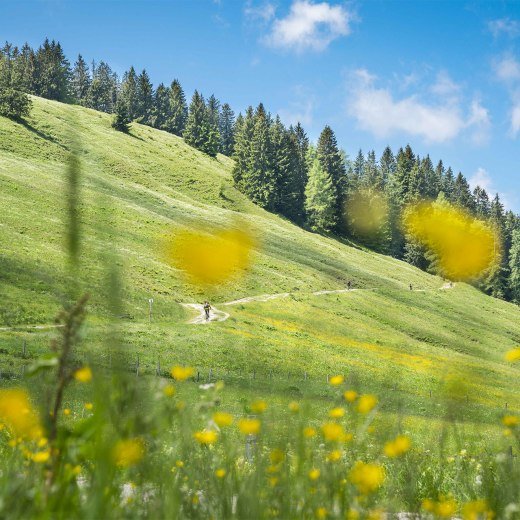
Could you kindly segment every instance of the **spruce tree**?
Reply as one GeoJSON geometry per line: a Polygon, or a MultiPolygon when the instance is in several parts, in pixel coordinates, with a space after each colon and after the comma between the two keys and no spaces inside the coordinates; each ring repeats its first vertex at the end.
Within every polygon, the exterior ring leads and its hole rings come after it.
{"type": "Polygon", "coordinates": [[[128,72],[124,74],[120,89],[119,96],[125,103],[127,108],[130,119],[133,120],[137,118],[137,76],[135,70],[133,66],[131,66],[128,72]]]}
{"type": "Polygon", "coordinates": [[[150,126],[153,108],[153,97],[154,93],[152,84],[146,70],[143,70],[137,78],[136,107],[136,121],[150,126]]]}
{"type": "Polygon", "coordinates": [[[235,163],[232,174],[235,186],[244,193],[246,193],[246,187],[245,185],[252,158],[252,153],[251,144],[254,126],[254,115],[253,108],[249,106],[244,116],[240,114],[236,120],[234,132],[235,137],[235,141],[233,157],[235,163]]]}
{"type": "Polygon", "coordinates": [[[337,191],[330,176],[322,166],[320,161],[315,155],[310,161],[310,165],[308,181],[305,191],[305,209],[309,226],[313,230],[319,232],[328,232],[335,228],[337,224],[337,191]]]}
{"type": "Polygon", "coordinates": [[[76,103],[84,106],[87,104],[89,88],[90,90],[91,80],[90,73],[88,65],[80,54],[75,64],[72,72],[71,89],[71,96],[76,103]]]}
{"type": "Polygon", "coordinates": [[[123,98],[119,98],[116,103],[114,117],[112,123],[112,127],[117,130],[128,134],[130,127],[131,119],[129,115],[127,106],[126,102],[123,98]]]}
{"type": "Polygon", "coordinates": [[[451,167],[448,167],[443,177],[442,184],[442,191],[448,201],[453,202],[454,188],[455,181],[453,171],[451,167]]]}
{"type": "Polygon", "coordinates": [[[155,92],[153,104],[152,114],[150,121],[151,126],[163,130],[167,130],[169,121],[171,117],[170,108],[170,95],[169,88],[162,83],[158,85],[158,86],[155,92]]]}
{"type": "Polygon", "coordinates": [[[110,113],[114,111],[117,95],[118,85],[117,76],[106,62],[101,61],[97,66],[93,62],[93,77],[87,97],[87,106],[94,109],[105,112],[110,113]]]}
{"type": "Polygon", "coordinates": [[[454,184],[454,188],[452,197],[453,199],[453,203],[473,213],[475,210],[475,200],[471,192],[469,184],[465,177],[459,172],[455,180],[454,184]]]}
{"type": "Polygon", "coordinates": [[[209,99],[206,105],[206,118],[208,126],[208,135],[206,143],[203,149],[204,152],[213,157],[215,157],[219,151],[221,138],[219,129],[220,109],[220,102],[212,95],[209,99]]]}
{"type": "Polygon", "coordinates": [[[209,116],[204,98],[198,91],[195,91],[192,98],[189,109],[189,113],[183,135],[186,143],[204,152],[211,156],[215,156],[218,152],[219,138],[218,131],[209,121],[209,116]]]}
{"type": "Polygon", "coordinates": [[[208,99],[207,104],[208,120],[210,125],[219,126],[220,116],[220,103],[218,99],[212,94],[208,99]]]}
{"type": "Polygon", "coordinates": [[[40,96],[50,99],[65,102],[69,100],[70,95],[69,88],[69,84],[71,76],[70,65],[64,54],[60,43],[46,39],[43,44],[36,52],[36,69],[35,93],[40,96]]]}
{"type": "Polygon", "coordinates": [[[234,113],[229,104],[224,103],[221,110],[219,120],[220,144],[220,153],[230,157],[233,153],[234,141],[234,128],[235,122],[234,117],[234,113]]]}
{"type": "Polygon", "coordinates": [[[21,79],[16,77],[15,74],[13,59],[13,49],[11,45],[7,43],[0,51],[0,115],[17,120],[23,119],[29,115],[31,106],[31,102],[27,94],[21,90],[21,79]]]}
{"type": "Polygon", "coordinates": [[[490,207],[490,203],[488,195],[486,190],[477,185],[473,192],[473,197],[475,201],[475,212],[476,216],[480,219],[486,219],[489,215],[490,207]]]}
{"type": "Polygon", "coordinates": [[[509,256],[509,269],[510,273],[509,278],[509,288],[511,299],[518,304],[520,304],[520,228],[513,230],[512,237],[512,243],[509,256]]]}
{"type": "Polygon", "coordinates": [[[182,136],[184,131],[188,114],[188,109],[184,93],[178,80],[175,79],[170,86],[170,118],[167,124],[167,130],[175,135],[182,136]]]}
{"type": "Polygon", "coordinates": [[[390,147],[388,145],[384,150],[380,160],[380,168],[383,179],[384,184],[386,189],[389,180],[395,173],[396,168],[396,164],[394,156],[390,147]]]}

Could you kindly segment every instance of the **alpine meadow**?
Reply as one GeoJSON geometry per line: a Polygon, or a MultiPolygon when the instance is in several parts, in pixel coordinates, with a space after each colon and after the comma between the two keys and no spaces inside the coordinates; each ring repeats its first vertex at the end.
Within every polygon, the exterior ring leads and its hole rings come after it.
{"type": "MultiPolygon", "coordinates": [[[[345,117],[323,111],[331,97],[313,98],[303,66],[313,68],[322,89],[331,80],[335,46],[358,37],[371,14],[388,12],[382,6],[306,0],[237,3],[219,2],[195,3],[131,2],[123,15],[108,1],[98,37],[104,54],[79,29],[76,14],[90,27],[87,5],[28,1],[26,6],[9,0],[0,9],[9,20],[31,20],[26,29],[10,30],[0,17],[0,27],[15,43],[5,42],[0,57],[0,519],[391,519],[520,520],[520,220],[508,177],[454,174],[476,155],[484,163],[490,139],[518,140],[513,105],[510,130],[499,127],[499,106],[483,107],[491,96],[480,72],[481,90],[464,107],[466,83],[454,84],[447,47],[426,37],[421,45],[447,60],[434,85],[420,94],[406,94],[428,67],[418,68],[398,87],[375,87],[380,78],[358,69],[347,83],[362,81],[350,90],[345,117]],[[237,39],[218,39],[236,60],[252,60],[249,71],[222,83],[210,60],[202,66],[199,47],[182,46],[182,58],[144,44],[122,50],[106,32],[124,19],[123,42],[139,18],[149,39],[159,21],[158,6],[179,33],[162,36],[172,45],[196,36],[198,19],[211,48],[208,25],[237,39]],[[295,102],[299,118],[266,108],[281,103],[259,75],[280,60],[300,79],[312,117],[295,102]],[[213,80],[228,103],[195,89],[187,97],[182,84],[211,88],[213,80]],[[132,53],[158,76],[164,82],[154,85],[146,70],[134,70],[132,53]],[[357,147],[342,149],[345,134],[371,151],[365,154],[357,147]],[[68,21],[79,33],[61,32],[55,21],[68,21]],[[85,54],[72,58],[64,49],[68,43],[85,54]],[[350,133],[346,131],[338,118],[351,118],[350,133]],[[54,28],[61,41],[44,37],[54,28]],[[478,127],[478,143],[468,133],[478,127]]],[[[495,73],[515,104],[520,77],[515,55],[520,23],[512,2],[500,7],[476,3],[484,28],[466,37],[507,42],[495,73]]],[[[476,14],[453,4],[441,5],[443,15],[474,23],[476,14]]],[[[393,49],[410,65],[419,55],[393,49]]],[[[408,3],[413,20],[421,20],[416,1],[408,3]]],[[[402,3],[392,2],[395,27],[402,3]]],[[[104,3],[93,1],[92,9],[99,13],[104,3]]],[[[344,68],[359,66],[346,59],[344,68]]]]}

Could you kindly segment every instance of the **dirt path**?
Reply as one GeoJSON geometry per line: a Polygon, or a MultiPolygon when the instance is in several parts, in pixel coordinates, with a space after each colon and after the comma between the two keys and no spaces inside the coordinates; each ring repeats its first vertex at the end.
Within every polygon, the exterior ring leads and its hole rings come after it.
{"type": "Polygon", "coordinates": [[[64,326],[60,324],[57,325],[19,325],[8,327],[0,327],[0,331],[9,331],[22,329],[43,330],[58,328],[60,328],[64,326]]]}
{"type": "Polygon", "coordinates": [[[193,309],[200,313],[199,315],[189,321],[188,323],[193,324],[205,324],[214,321],[224,321],[229,318],[230,315],[227,313],[219,310],[214,307],[210,310],[210,315],[208,321],[206,318],[204,309],[202,304],[182,304],[184,307],[193,309]]]}

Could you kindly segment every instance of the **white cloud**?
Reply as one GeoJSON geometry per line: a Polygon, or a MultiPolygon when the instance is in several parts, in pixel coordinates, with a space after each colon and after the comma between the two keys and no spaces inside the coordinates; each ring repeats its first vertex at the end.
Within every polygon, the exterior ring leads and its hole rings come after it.
{"type": "Polygon", "coordinates": [[[485,168],[479,167],[476,171],[468,180],[471,188],[475,189],[477,185],[486,190],[488,195],[493,193],[493,182],[489,174],[485,168]]]}
{"type": "Polygon", "coordinates": [[[509,92],[511,102],[510,117],[510,134],[515,139],[520,132],[520,63],[514,56],[507,56],[495,63],[495,71],[498,79],[505,85],[509,92]]]}
{"type": "Polygon", "coordinates": [[[306,50],[323,51],[333,40],[351,33],[350,24],[353,20],[353,15],[343,6],[330,4],[326,2],[314,3],[309,0],[294,0],[286,17],[275,19],[272,25],[270,33],[265,37],[265,43],[276,48],[287,49],[302,52],[306,50]]]}
{"type": "Polygon", "coordinates": [[[311,127],[313,122],[313,115],[315,103],[315,97],[309,90],[302,86],[297,86],[293,88],[293,99],[289,106],[290,107],[279,109],[277,112],[282,120],[287,125],[295,125],[299,122],[304,126],[311,127]]]}
{"type": "Polygon", "coordinates": [[[520,35],[520,21],[509,18],[504,18],[500,19],[492,20],[488,22],[488,28],[495,38],[503,34],[513,38],[520,35]]]}
{"type": "Polygon", "coordinates": [[[269,2],[265,2],[260,5],[253,5],[250,0],[244,9],[245,16],[252,20],[260,20],[265,23],[269,22],[274,18],[276,10],[275,6],[269,2]]]}
{"type": "Polygon", "coordinates": [[[472,133],[472,140],[479,141],[485,139],[490,122],[488,111],[478,101],[474,101],[469,108],[469,113],[465,115],[458,94],[460,88],[446,74],[440,74],[432,89],[436,97],[434,102],[426,102],[416,95],[412,95],[396,99],[389,89],[376,86],[376,78],[365,69],[360,69],[355,72],[349,88],[349,96],[347,104],[348,112],[355,118],[362,129],[369,131],[378,137],[383,138],[395,133],[402,132],[410,135],[419,136],[428,142],[438,143],[450,141],[468,128],[472,133]]]}

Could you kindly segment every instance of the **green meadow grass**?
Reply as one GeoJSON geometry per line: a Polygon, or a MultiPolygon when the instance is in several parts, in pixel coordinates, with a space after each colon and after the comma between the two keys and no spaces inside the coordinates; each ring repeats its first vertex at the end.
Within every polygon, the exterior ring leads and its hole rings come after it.
{"type": "Polygon", "coordinates": [[[226,398],[237,406],[250,397],[267,395],[283,409],[292,398],[307,397],[318,410],[332,401],[324,386],[327,375],[345,374],[353,386],[385,397],[385,412],[392,421],[400,414],[427,437],[443,419],[447,375],[462,381],[462,420],[479,435],[498,433],[498,418],[505,408],[520,412],[520,370],[503,361],[504,353],[520,343],[520,308],[486,296],[470,286],[458,282],[452,290],[440,290],[445,281],[392,258],[370,252],[354,244],[304,231],[282,218],[257,208],[231,186],[232,159],[222,156],[212,159],[187,146],[181,138],[133,123],[130,136],[112,130],[110,115],[33,97],[34,108],[27,125],[0,118],[0,327],[11,327],[0,331],[0,367],[4,378],[19,378],[23,366],[46,351],[55,331],[27,329],[26,325],[51,324],[66,299],[70,281],[65,250],[66,194],[66,159],[71,150],[79,150],[82,170],[80,203],[81,237],[79,284],[91,295],[88,322],[77,358],[96,365],[114,368],[106,340],[109,323],[107,266],[113,260],[121,271],[124,317],[117,322],[127,357],[120,368],[132,370],[138,356],[141,376],[153,376],[159,361],[164,372],[175,363],[196,366],[206,381],[209,370],[226,381],[226,398]],[[162,242],[175,229],[215,230],[246,224],[254,230],[258,242],[248,274],[205,293],[186,282],[181,273],[166,262],[162,242]],[[192,314],[180,305],[207,299],[230,315],[229,320],[197,326],[186,323],[192,314]],[[288,292],[289,297],[224,307],[219,304],[241,297],[288,292]],[[316,296],[313,291],[344,288],[349,279],[359,291],[316,296]],[[154,299],[152,324],[148,322],[148,298],[154,299]],[[27,341],[27,358],[21,357],[22,342],[27,341]]]}

